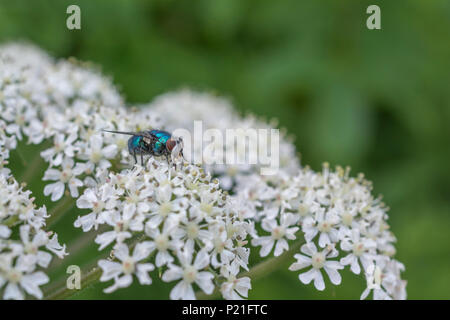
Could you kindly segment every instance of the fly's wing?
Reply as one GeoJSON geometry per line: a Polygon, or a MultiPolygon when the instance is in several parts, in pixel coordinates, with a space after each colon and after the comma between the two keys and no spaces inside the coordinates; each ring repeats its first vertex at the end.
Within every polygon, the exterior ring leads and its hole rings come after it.
{"type": "Polygon", "coordinates": [[[148,144],[153,145],[158,139],[155,135],[151,134],[151,131],[142,131],[144,132],[139,132],[139,136],[140,134],[144,139],[144,141],[148,144]]]}
{"type": "Polygon", "coordinates": [[[132,132],[123,131],[109,130],[102,129],[102,131],[112,133],[119,134],[136,136],[140,136],[148,138],[154,140],[156,137],[150,133],[150,131],[132,132]]]}
{"type": "Polygon", "coordinates": [[[128,132],[122,131],[108,130],[102,129],[102,131],[112,133],[127,135],[141,135],[141,132],[128,132]]]}

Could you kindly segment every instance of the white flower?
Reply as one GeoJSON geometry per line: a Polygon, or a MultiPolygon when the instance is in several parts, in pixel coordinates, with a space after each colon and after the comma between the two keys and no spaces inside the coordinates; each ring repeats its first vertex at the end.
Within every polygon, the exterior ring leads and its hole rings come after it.
{"type": "Polygon", "coordinates": [[[263,257],[267,256],[271,251],[275,243],[275,248],[274,255],[277,256],[281,255],[284,251],[289,249],[289,246],[287,240],[285,239],[292,240],[296,239],[295,232],[300,228],[296,227],[291,227],[296,224],[298,220],[298,216],[294,215],[290,213],[281,214],[280,221],[280,226],[275,219],[264,219],[262,223],[262,227],[266,232],[271,232],[271,236],[265,236],[256,238],[252,240],[252,245],[257,246],[261,246],[260,255],[263,257]]]}
{"type": "Polygon", "coordinates": [[[338,230],[334,227],[339,221],[338,216],[334,212],[330,210],[325,213],[325,209],[319,209],[316,213],[315,219],[312,217],[308,217],[304,219],[302,230],[305,234],[305,238],[307,242],[312,241],[318,233],[320,233],[319,240],[319,246],[323,248],[330,244],[338,241],[338,230]]]}
{"type": "Polygon", "coordinates": [[[68,254],[66,251],[66,245],[61,245],[58,240],[58,236],[55,232],[53,235],[48,241],[46,245],[46,248],[50,251],[52,252],[61,259],[64,258],[65,255],[69,255],[68,254]]]}
{"type": "Polygon", "coordinates": [[[227,229],[224,222],[218,222],[218,225],[214,229],[213,233],[214,235],[213,241],[214,248],[211,253],[211,264],[216,268],[221,266],[225,264],[226,265],[230,263],[236,256],[234,252],[233,243],[232,239],[228,238],[227,229]]]}
{"type": "Polygon", "coordinates": [[[5,286],[3,297],[5,300],[10,299],[21,300],[25,298],[24,291],[29,294],[39,299],[43,297],[42,291],[40,290],[39,286],[46,284],[49,280],[48,276],[41,271],[33,272],[35,259],[31,259],[28,257],[21,255],[16,260],[14,267],[13,265],[13,257],[4,259],[0,266],[1,267],[0,278],[0,289],[5,286]]]}
{"type": "Polygon", "coordinates": [[[64,134],[58,133],[54,136],[54,146],[41,152],[41,155],[44,160],[50,163],[51,166],[59,166],[62,162],[64,156],[71,158],[73,158],[76,149],[73,143],[78,137],[76,132],[72,132],[66,137],[64,134]]]}
{"type": "Polygon", "coordinates": [[[144,227],[143,222],[145,218],[143,214],[136,213],[136,204],[125,204],[121,212],[117,211],[107,212],[102,212],[102,220],[107,224],[115,228],[111,231],[108,231],[98,235],[95,240],[96,243],[100,244],[99,250],[101,250],[110,244],[114,241],[120,243],[127,239],[131,237],[131,232],[136,231],[142,231],[144,227]]]}
{"type": "Polygon", "coordinates": [[[316,201],[315,194],[314,190],[308,190],[307,192],[300,197],[295,198],[291,201],[290,206],[291,208],[303,218],[314,214],[320,209],[320,204],[316,201]]]}
{"type": "Polygon", "coordinates": [[[236,277],[239,272],[239,268],[237,264],[232,264],[228,267],[222,267],[222,275],[226,277],[226,281],[222,284],[220,290],[224,298],[228,300],[240,300],[244,298],[248,298],[248,292],[251,288],[250,277],[244,277],[238,278],[236,277]]]}
{"type": "Polygon", "coordinates": [[[155,193],[155,197],[153,202],[148,205],[148,214],[149,219],[148,223],[150,227],[155,228],[159,226],[167,217],[178,213],[182,210],[182,206],[183,200],[177,197],[172,198],[173,190],[170,184],[166,184],[157,189],[155,193]]]}
{"type": "Polygon", "coordinates": [[[50,253],[38,249],[42,246],[46,245],[48,242],[48,237],[46,233],[42,230],[37,231],[32,240],[30,242],[30,226],[26,225],[20,226],[20,235],[22,242],[24,246],[24,253],[29,254],[35,256],[37,264],[45,269],[51,261],[52,257],[50,253]]]}
{"type": "Polygon", "coordinates": [[[43,180],[45,181],[49,180],[58,181],[51,184],[46,185],[44,189],[44,195],[49,196],[51,193],[51,200],[56,201],[60,199],[63,195],[65,188],[65,184],[68,184],[71,196],[75,198],[79,196],[78,189],[84,184],[76,177],[84,172],[84,164],[78,162],[74,167],[74,160],[70,158],[65,158],[62,163],[62,170],[60,171],[56,169],[49,168],[45,173],[43,180]]]}
{"type": "Polygon", "coordinates": [[[85,164],[87,172],[93,172],[96,166],[98,166],[103,169],[105,169],[111,166],[110,162],[107,160],[114,158],[118,150],[117,145],[113,144],[103,146],[104,141],[101,135],[97,134],[90,137],[88,144],[79,144],[79,148],[82,150],[80,158],[89,161],[85,164]]]}
{"type": "Polygon", "coordinates": [[[372,290],[373,292],[374,300],[392,300],[386,292],[381,286],[382,280],[382,272],[380,267],[373,264],[368,267],[366,274],[367,287],[366,288],[361,295],[360,299],[363,300],[369,295],[372,290]]]}
{"type": "Polygon", "coordinates": [[[75,227],[82,227],[83,231],[86,232],[90,230],[93,227],[97,228],[98,223],[102,222],[97,219],[100,213],[106,210],[106,211],[110,212],[115,207],[117,195],[116,190],[107,184],[101,186],[99,192],[95,192],[94,189],[89,188],[85,190],[82,196],[77,199],[76,204],[78,208],[83,209],[90,209],[93,211],[86,215],[77,218],[74,224],[75,227]]]}
{"type": "Polygon", "coordinates": [[[190,215],[185,215],[181,217],[178,217],[179,222],[177,228],[172,232],[172,237],[180,241],[184,240],[187,246],[193,246],[195,241],[200,240],[205,247],[212,248],[212,244],[213,234],[209,231],[208,226],[210,225],[203,220],[202,216],[194,216],[190,213],[193,211],[189,211],[190,215]]]}
{"type": "Polygon", "coordinates": [[[158,228],[152,227],[149,221],[148,221],[145,227],[145,231],[148,236],[152,239],[151,243],[153,248],[157,250],[155,260],[155,264],[158,268],[171,263],[175,260],[174,259],[170,252],[171,251],[177,252],[181,248],[183,244],[182,242],[171,239],[171,234],[175,227],[169,220],[164,223],[162,231],[158,228]]]}
{"type": "Polygon", "coordinates": [[[211,294],[215,288],[212,280],[215,276],[211,273],[206,271],[199,271],[206,267],[209,263],[210,258],[206,250],[199,251],[196,256],[193,264],[192,265],[193,255],[193,249],[186,245],[185,250],[179,252],[178,257],[181,263],[181,267],[171,263],[168,270],[162,275],[162,281],[169,282],[181,279],[175,287],[171,291],[170,298],[176,300],[182,299],[187,300],[192,300],[196,298],[192,284],[195,283],[207,294],[211,294]]]}
{"type": "Polygon", "coordinates": [[[324,279],[320,270],[323,268],[328,275],[332,283],[336,285],[341,284],[341,277],[338,271],[344,267],[340,265],[338,261],[327,261],[328,258],[333,258],[337,256],[337,251],[332,248],[318,252],[314,243],[310,242],[311,243],[304,244],[301,248],[301,252],[306,255],[298,254],[293,255],[298,260],[289,267],[289,270],[296,271],[311,266],[313,267],[308,271],[299,275],[300,281],[307,285],[314,280],[314,284],[317,290],[321,291],[325,289],[324,279]]]}
{"type": "Polygon", "coordinates": [[[340,263],[344,266],[349,265],[351,266],[351,271],[356,274],[359,274],[361,270],[358,261],[360,261],[362,265],[364,270],[367,270],[369,266],[373,263],[374,254],[374,250],[376,247],[376,243],[371,239],[364,238],[360,237],[359,230],[355,229],[356,230],[352,230],[352,237],[344,239],[341,243],[342,250],[347,251],[353,251],[346,256],[340,259],[340,263]]]}
{"type": "Polygon", "coordinates": [[[191,201],[192,206],[191,211],[194,215],[204,218],[205,217],[209,217],[217,215],[221,213],[221,207],[217,206],[221,193],[218,191],[212,193],[211,188],[205,188],[204,190],[200,190],[198,195],[200,199],[191,201]]]}
{"type": "Polygon", "coordinates": [[[150,263],[137,263],[148,257],[151,252],[151,248],[147,242],[137,243],[133,251],[133,255],[129,256],[129,249],[127,245],[118,243],[114,249],[114,257],[118,259],[121,262],[115,262],[107,260],[100,260],[98,263],[103,272],[100,281],[105,282],[114,279],[114,284],[104,290],[105,293],[109,293],[121,288],[128,287],[132,282],[132,275],[135,274],[138,279],[140,284],[145,285],[150,285],[152,281],[148,274],[150,271],[154,270],[154,266],[150,263]]]}

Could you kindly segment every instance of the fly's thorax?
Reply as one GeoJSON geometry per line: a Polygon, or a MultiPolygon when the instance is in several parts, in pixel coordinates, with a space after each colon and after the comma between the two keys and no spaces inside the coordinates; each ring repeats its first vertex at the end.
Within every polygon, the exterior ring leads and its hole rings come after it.
{"type": "Polygon", "coordinates": [[[152,144],[152,139],[148,137],[144,136],[143,138],[142,136],[142,140],[145,144],[150,145],[152,144]]]}

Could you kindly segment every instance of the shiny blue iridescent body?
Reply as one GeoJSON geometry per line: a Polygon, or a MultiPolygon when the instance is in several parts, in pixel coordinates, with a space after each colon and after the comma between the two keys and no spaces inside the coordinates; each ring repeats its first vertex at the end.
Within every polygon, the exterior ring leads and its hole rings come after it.
{"type": "Polygon", "coordinates": [[[107,132],[123,134],[132,135],[128,141],[128,148],[129,152],[134,158],[137,163],[136,155],[141,155],[141,162],[143,165],[143,155],[162,156],[168,157],[173,147],[175,142],[170,140],[172,135],[168,132],[161,130],[154,129],[154,130],[145,131],[141,132],[128,132],[116,131],[102,130],[107,132]]]}
{"type": "Polygon", "coordinates": [[[166,145],[167,141],[171,138],[171,134],[165,131],[159,130],[152,130],[148,132],[157,138],[153,146],[153,151],[154,155],[162,155],[166,149],[166,145]]]}

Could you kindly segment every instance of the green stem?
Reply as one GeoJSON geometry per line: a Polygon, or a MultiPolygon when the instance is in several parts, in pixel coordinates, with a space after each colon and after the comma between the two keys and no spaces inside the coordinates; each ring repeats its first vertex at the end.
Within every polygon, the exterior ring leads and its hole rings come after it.
{"type": "Polygon", "coordinates": [[[26,162],[25,158],[20,151],[19,148],[16,148],[16,153],[17,151],[18,157],[19,157],[21,161],[25,168],[26,166],[27,168],[27,160],[26,162]]]}
{"type": "Polygon", "coordinates": [[[81,288],[83,288],[79,290],[73,289],[68,289],[65,284],[58,289],[51,293],[45,296],[45,299],[50,300],[60,300],[68,298],[83,290],[97,282],[100,279],[102,272],[101,268],[95,267],[90,271],[88,272],[86,276],[82,277],[81,281],[81,288]]]}
{"type": "Polygon", "coordinates": [[[75,203],[75,200],[69,196],[66,195],[63,200],[60,201],[50,210],[49,215],[50,217],[46,220],[46,224],[47,228],[53,225],[54,224],[63,216],[74,207],[75,203]]]}
{"type": "MultiPolygon", "coordinates": [[[[278,257],[273,257],[269,259],[265,260],[254,266],[248,271],[242,273],[237,276],[240,277],[249,277],[253,281],[264,277],[268,275],[279,268],[279,266],[284,264],[292,258],[294,254],[298,252],[302,244],[304,244],[304,240],[302,239],[290,245],[290,249],[278,257]]],[[[216,288],[214,292],[210,295],[205,294],[203,291],[197,293],[196,295],[197,299],[202,300],[211,300],[220,298],[220,291],[216,288]]]]}
{"type": "MultiPolygon", "coordinates": [[[[20,181],[29,183],[35,175],[35,174],[39,172],[42,173],[42,170],[37,170],[39,169],[42,162],[43,162],[40,156],[40,155],[39,151],[33,158],[30,162],[30,164],[26,166],[26,169],[20,178],[20,181]]],[[[17,149],[18,155],[22,158],[19,151],[17,149]]]]}
{"type": "MultiPolygon", "coordinates": [[[[80,281],[81,289],[78,290],[74,289],[68,289],[65,281],[57,287],[58,288],[47,294],[45,294],[44,299],[51,300],[60,300],[69,298],[80,292],[90,286],[98,282],[102,274],[102,269],[98,267],[95,267],[85,275],[80,281]]],[[[133,239],[129,245],[130,251],[134,250],[135,246],[142,237],[143,236],[139,236],[133,239]]],[[[100,258],[106,258],[102,255],[96,258],[97,261],[100,258]]],[[[147,259],[148,259],[153,255],[151,254],[147,259]]]]}

